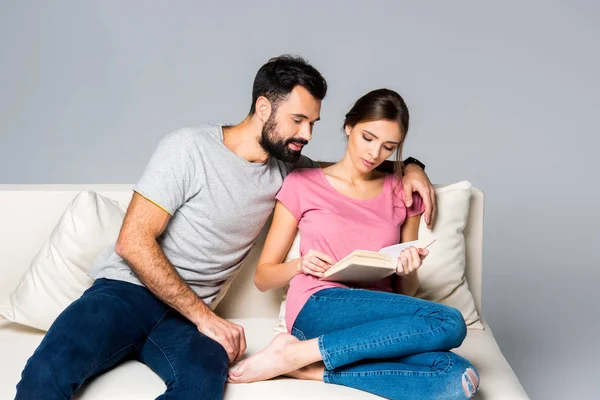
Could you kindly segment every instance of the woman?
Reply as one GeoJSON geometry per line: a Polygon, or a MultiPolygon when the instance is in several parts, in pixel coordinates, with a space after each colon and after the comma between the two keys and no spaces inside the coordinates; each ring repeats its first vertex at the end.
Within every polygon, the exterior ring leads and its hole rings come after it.
{"type": "Polygon", "coordinates": [[[256,286],[263,291],[290,284],[286,304],[286,321],[291,333],[278,335],[266,349],[244,361],[230,372],[229,381],[235,383],[263,380],[284,374],[303,379],[311,379],[353,387],[389,398],[416,399],[465,399],[474,395],[479,385],[478,372],[468,361],[447,350],[460,346],[466,335],[466,327],[460,312],[453,308],[414,298],[419,285],[417,272],[429,250],[413,247],[403,250],[398,260],[396,274],[365,288],[350,287],[343,284],[318,280],[327,269],[356,249],[377,251],[382,247],[417,239],[420,215],[425,210],[421,199],[416,193],[411,207],[407,208],[403,200],[401,152],[409,124],[409,111],[400,95],[388,89],[378,89],[360,98],[346,116],[343,128],[349,140],[344,158],[329,168],[296,170],[287,177],[277,197],[273,220],[255,275],[256,286]],[[282,262],[294,239],[297,229],[301,232],[300,259],[282,262]],[[396,152],[396,174],[384,174],[374,169],[396,152]]]}

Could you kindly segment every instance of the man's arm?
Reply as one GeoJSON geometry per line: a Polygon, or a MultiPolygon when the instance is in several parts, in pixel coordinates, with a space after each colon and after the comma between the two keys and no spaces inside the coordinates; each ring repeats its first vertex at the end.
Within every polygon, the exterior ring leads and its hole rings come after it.
{"type": "Polygon", "coordinates": [[[427,175],[421,167],[415,164],[410,164],[405,166],[402,181],[404,191],[404,195],[406,207],[411,207],[413,200],[412,193],[417,191],[423,200],[425,207],[424,218],[427,225],[428,229],[432,229],[435,220],[437,209],[435,195],[435,190],[427,175]]]}
{"type": "Polygon", "coordinates": [[[198,330],[219,343],[225,348],[231,361],[238,359],[242,355],[246,348],[244,332],[242,327],[220,318],[212,312],[179,275],[174,267],[167,258],[156,240],[162,234],[170,219],[170,214],[135,191],[132,200],[125,217],[114,251],[125,260],[140,280],[145,286],[164,302],[184,316],[197,326],[198,330]]]}

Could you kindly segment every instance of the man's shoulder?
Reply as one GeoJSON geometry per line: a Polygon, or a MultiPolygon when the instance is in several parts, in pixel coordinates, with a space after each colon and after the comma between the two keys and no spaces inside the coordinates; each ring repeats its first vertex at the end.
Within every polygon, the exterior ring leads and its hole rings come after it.
{"type": "Polygon", "coordinates": [[[181,128],[170,132],[161,139],[158,145],[158,152],[162,154],[174,156],[178,154],[180,156],[187,155],[193,158],[201,157],[203,158],[213,153],[213,150],[218,146],[222,146],[222,139],[221,126],[214,124],[205,124],[197,126],[181,128]]]}
{"type": "Polygon", "coordinates": [[[222,140],[221,125],[215,124],[204,124],[192,127],[186,127],[175,130],[167,134],[162,140],[185,143],[188,142],[204,142],[206,141],[213,142],[220,139],[222,140]]]}

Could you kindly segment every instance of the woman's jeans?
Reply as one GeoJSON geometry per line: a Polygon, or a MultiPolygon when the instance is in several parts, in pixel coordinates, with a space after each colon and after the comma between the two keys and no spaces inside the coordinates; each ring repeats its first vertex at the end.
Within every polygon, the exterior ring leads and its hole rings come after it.
{"type": "Polygon", "coordinates": [[[89,379],[129,359],[137,360],[147,365],[165,381],[168,390],[157,399],[222,399],[228,371],[228,355],[220,344],[199,332],[195,325],[155,297],[147,288],[126,282],[99,278],[82,296],[63,311],[53,324],[37,349],[26,365],[17,388],[16,400],[27,400],[42,399],[47,400],[69,399],[89,379]]]}
{"type": "Polygon", "coordinates": [[[479,379],[476,369],[465,359],[447,350],[460,346],[466,335],[466,325],[459,310],[432,302],[398,294],[359,289],[331,288],[316,292],[303,307],[292,328],[292,334],[301,340],[317,338],[325,366],[324,381],[355,388],[393,399],[467,399],[476,392],[479,379]]]}

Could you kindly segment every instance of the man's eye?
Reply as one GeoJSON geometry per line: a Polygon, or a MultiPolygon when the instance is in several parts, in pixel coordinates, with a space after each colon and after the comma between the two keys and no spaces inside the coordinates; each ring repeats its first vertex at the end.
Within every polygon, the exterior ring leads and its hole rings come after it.
{"type": "Polygon", "coordinates": [[[374,139],[371,139],[363,135],[364,136],[362,136],[365,141],[370,142],[374,139]]]}
{"type": "Polygon", "coordinates": [[[293,119],[294,122],[298,124],[301,123],[301,120],[297,119],[293,119]]]}

